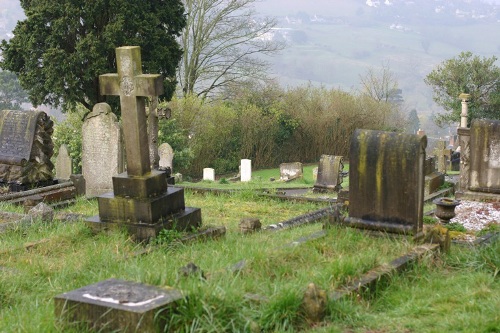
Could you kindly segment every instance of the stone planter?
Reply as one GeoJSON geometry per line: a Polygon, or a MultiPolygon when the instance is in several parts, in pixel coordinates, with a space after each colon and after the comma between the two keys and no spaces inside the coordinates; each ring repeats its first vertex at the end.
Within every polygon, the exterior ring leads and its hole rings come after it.
{"type": "Polygon", "coordinates": [[[447,224],[452,218],[456,216],[455,211],[456,206],[460,204],[460,201],[455,199],[447,198],[442,197],[442,198],[435,199],[433,202],[436,206],[435,212],[435,216],[439,218],[442,223],[447,224]]]}

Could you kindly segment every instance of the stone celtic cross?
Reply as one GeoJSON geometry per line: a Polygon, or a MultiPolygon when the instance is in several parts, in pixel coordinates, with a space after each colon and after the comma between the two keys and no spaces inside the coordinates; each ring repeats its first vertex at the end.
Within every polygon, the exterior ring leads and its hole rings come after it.
{"type": "Polygon", "coordinates": [[[147,129],[147,124],[145,106],[145,97],[150,96],[158,96],[163,94],[163,77],[159,74],[142,74],[140,46],[124,46],[116,49],[117,73],[99,75],[100,95],[116,95],[120,96],[120,101],[126,153],[127,170],[128,176],[142,176],[151,172],[149,153],[149,147],[147,129]]]}

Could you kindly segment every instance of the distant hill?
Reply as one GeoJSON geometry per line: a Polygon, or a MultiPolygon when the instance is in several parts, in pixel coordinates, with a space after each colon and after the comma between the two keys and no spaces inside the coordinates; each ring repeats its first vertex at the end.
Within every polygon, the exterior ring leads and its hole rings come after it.
{"type": "Polygon", "coordinates": [[[394,0],[377,1],[351,0],[347,1],[317,0],[313,1],[299,0],[268,0],[259,3],[256,8],[262,15],[278,17],[279,27],[275,32],[276,38],[284,38],[289,45],[281,54],[272,58],[273,72],[284,85],[311,83],[350,90],[359,88],[359,78],[370,67],[377,68],[387,63],[397,77],[408,109],[416,108],[420,115],[441,111],[432,100],[432,93],[422,80],[438,63],[456,56],[463,51],[470,51],[481,56],[491,57],[500,53],[500,41],[497,36],[500,31],[500,6],[471,0],[420,0],[416,1],[394,0]]]}

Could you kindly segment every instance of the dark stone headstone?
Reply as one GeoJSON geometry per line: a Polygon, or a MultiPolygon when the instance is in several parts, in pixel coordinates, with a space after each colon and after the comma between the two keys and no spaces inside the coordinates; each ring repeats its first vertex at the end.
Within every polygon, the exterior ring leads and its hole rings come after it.
{"type": "Polygon", "coordinates": [[[55,315],[62,325],[83,324],[93,331],[106,332],[164,332],[169,313],[174,309],[177,302],[183,298],[180,291],[173,289],[165,289],[133,282],[114,279],[110,279],[55,296],[55,315]]]}
{"type": "Polygon", "coordinates": [[[53,154],[53,145],[51,136],[53,132],[53,122],[44,112],[38,111],[0,110],[0,183],[11,186],[13,190],[24,190],[25,188],[40,185],[51,185],[53,181],[53,172],[54,166],[50,159],[53,154]]]}
{"type": "Polygon", "coordinates": [[[412,233],[416,236],[422,231],[423,223],[424,171],[426,136],[357,129],[354,134],[350,145],[349,196],[349,217],[345,220],[353,226],[370,229],[401,233],[412,233]]]}

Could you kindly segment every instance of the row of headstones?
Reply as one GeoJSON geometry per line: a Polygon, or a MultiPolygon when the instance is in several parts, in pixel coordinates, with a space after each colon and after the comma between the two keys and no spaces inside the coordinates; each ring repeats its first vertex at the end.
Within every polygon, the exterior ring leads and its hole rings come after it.
{"type": "MultiPolygon", "coordinates": [[[[116,116],[111,111],[111,109],[102,104],[98,104],[90,114],[86,117],[82,126],[82,172],[85,179],[85,192],[87,196],[92,197],[113,191],[112,177],[125,171],[125,156],[121,128],[116,116]]],[[[55,163],[55,171],[56,179],[61,180],[69,180],[73,172],[73,162],[67,146],[64,144],[60,146],[55,163]]],[[[171,146],[167,143],[163,143],[158,147],[159,163],[160,169],[173,169],[173,163],[174,152],[171,146]]]]}

